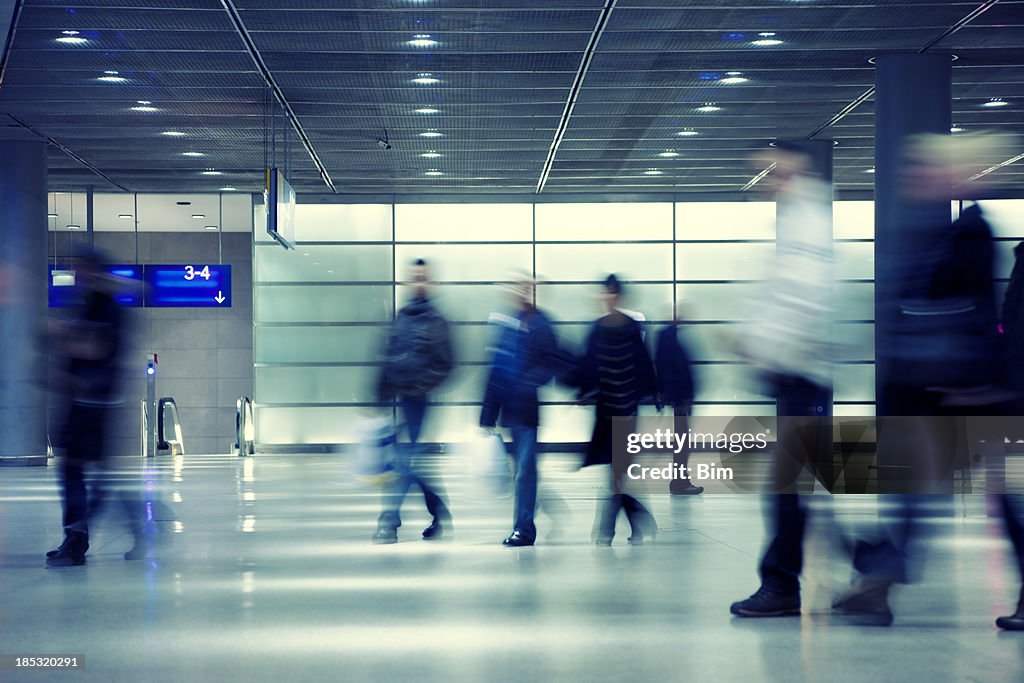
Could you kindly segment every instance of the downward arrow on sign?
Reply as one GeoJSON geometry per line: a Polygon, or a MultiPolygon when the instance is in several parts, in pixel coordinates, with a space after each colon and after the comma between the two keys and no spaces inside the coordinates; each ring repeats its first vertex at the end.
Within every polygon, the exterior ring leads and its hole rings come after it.
{"type": "Polygon", "coordinates": [[[222,303],[226,300],[224,296],[222,295],[222,291],[218,291],[218,294],[214,299],[218,304],[222,303]]]}

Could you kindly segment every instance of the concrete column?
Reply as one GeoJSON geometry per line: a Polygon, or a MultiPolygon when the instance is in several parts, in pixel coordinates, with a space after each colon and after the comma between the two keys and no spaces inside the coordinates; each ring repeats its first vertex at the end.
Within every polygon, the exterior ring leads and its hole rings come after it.
{"type": "Polygon", "coordinates": [[[46,143],[17,131],[3,132],[0,128],[0,337],[3,347],[0,357],[0,465],[19,464],[45,464],[47,449],[46,395],[43,389],[47,366],[42,340],[47,312],[46,254],[47,220],[46,216],[47,164],[46,143]]]}
{"type": "Polygon", "coordinates": [[[898,54],[878,57],[876,66],[875,123],[875,241],[876,415],[890,415],[884,390],[889,369],[884,340],[896,315],[902,282],[912,273],[914,256],[919,250],[913,246],[913,231],[929,226],[934,227],[951,221],[950,200],[912,201],[903,194],[900,175],[904,143],[908,136],[925,133],[949,134],[951,123],[951,92],[952,60],[948,54],[898,54]]]}

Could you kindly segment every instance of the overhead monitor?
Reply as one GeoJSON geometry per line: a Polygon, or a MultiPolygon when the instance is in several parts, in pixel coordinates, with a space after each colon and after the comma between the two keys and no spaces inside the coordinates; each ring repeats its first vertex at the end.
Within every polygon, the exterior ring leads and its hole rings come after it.
{"type": "MultiPolygon", "coordinates": [[[[48,264],[48,305],[52,308],[69,307],[83,304],[82,293],[74,265],[62,264],[48,264]]],[[[114,282],[115,298],[121,305],[129,307],[141,307],[143,303],[143,266],[136,264],[108,264],[103,267],[107,275],[114,282]]]]}
{"type": "Polygon", "coordinates": [[[286,249],[294,249],[295,241],[295,217],[296,195],[294,190],[285,177],[283,172],[277,168],[268,168],[265,201],[267,213],[267,232],[286,249]]]}

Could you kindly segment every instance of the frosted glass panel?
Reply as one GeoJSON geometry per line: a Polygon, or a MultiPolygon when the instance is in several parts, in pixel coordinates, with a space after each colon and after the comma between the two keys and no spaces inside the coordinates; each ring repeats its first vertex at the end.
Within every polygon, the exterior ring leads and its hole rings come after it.
{"type": "Polygon", "coordinates": [[[444,384],[430,394],[430,400],[436,402],[462,403],[467,402],[480,402],[483,396],[488,370],[486,366],[458,366],[444,384]]]}
{"type": "Polygon", "coordinates": [[[727,243],[723,244],[677,244],[677,277],[681,280],[753,280],[762,279],[775,254],[775,245],[771,243],[727,243]]]}
{"type": "MultiPolygon", "coordinates": [[[[487,322],[491,312],[507,307],[509,298],[506,288],[501,285],[488,285],[478,284],[466,285],[449,284],[436,286],[432,293],[438,310],[451,322],[487,322]]],[[[400,291],[400,301],[404,304],[408,299],[409,293],[400,291]]]]}
{"type": "Polygon", "coordinates": [[[537,204],[536,209],[536,238],[538,242],[547,241],[623,241],[672,240],[672,203],[574,203],[570,204],[537,204]]]}
{"type": "Polygon", "coordinates": [[[990,200],[978,202],[986,219],[991,225],[995,237],[1024,237],[1024,200],[1018,199],[1008,200],[990,200]]]}
{"type": "Polygon", "coordinates": [[[833,415],[840,417],[850,417],[875,416],[875,404],[863,404],[845,404],[833,406],[833,415]]]}
{"type": "Polygon", "coordinates": [[[848,283],[838,282],[834,287],[835,296],[834,305],[836,309],[835,320],[872,320],[874,316],[874,283],[848,283]]]}
{"type": "Polygon", "coordinates": [[[277,246],[282,249],[272,237],[266,232],[267,222],[267,215],[264,205],[253,203],[253,234],[254,240],[257,244],[264,243],[277,246]]]}
{"type": "Polygon", "coordinates": [[[300,245],[295,251],[288,250],[275,246],[258,246],[255,251],[255,276],[258,282],[388,281],[392,281],[392,248],[386,245],[340,245],[320,246],[300,245]]]}
{"type": "Polygon", "coordinates": [[[296,218],[295,235],[297,241],[390,241],[392,237],[391,221],[392,217],[392,208],[390,204],[367,205],[320,204],[299,204],[296,208],[296,218]]]}
{"type": "Polygon", "coordinates": [[[837,201],[833,205],[834,238],[839,239],[874,239],[874,203],[870,201],[837,201]]]}
{"type": "Polygon", "coordinates": [[[863,364],[865,365],[840,365],[835,367],[834,374],[834,401],[844,401],[869,402],[875,400],[875,365],[863,364]]]}
{"type": "Polygon", "coordinates": [[[995,277],[1000,278],[1010,278],[1015,261],[1014,249],[1018,243],[1017,241],[996,242],[996,254],[995,277]]]}
{"type": "Polygon", "coordinates": [[[874,243],[838,243],[834,245],[835,273],[836,279],[874,279],[874,243]]]}
{"type": "Polygon", "coordinates": [[[677,225],[676,240],[709,240],[762,239],[773,240],[775,236],[775,218],[776,210],[774,202],[702,202],[698,203],[678,203],[676,218],[677,225]]]}
{"type": "Polygon", "coordinates": [[[254,386],[259,403],[355,403],[372,401],[378,368],[371,366],[348,367],[254,367],[254,386]]]}
{"type": "Polygon", "coordinates": [[[256,407],[254,413],[256,432],[256,442],[262,444],[324,444],[353,443],[358,440],[360,425],[367,416],[365,408],[343,407],[312,407],[300,408],[278,407],[256,407]]]}
{"type": "Polygon", "coordinates": [[[759,392],[760,386],[756,381],[749,368],[741,365],[698,365],[693,368],[698,388],[696,401],[739,401],[760,400],[765,398],[764,394],[759,392]]]}
{"type": "Polygon", "coordinates": [[[746,324],[737,323],[735,324],[685,324],[680,327],[679,338],[681,343],[685,344],[695,360],[713,360],[738,361],[737,356],[730,351],[736,338],[744,334],[748,328],[746,324]]]}
{"type": "Polygon", "coordinates": [[[688,283],[677,286],[677,297],[686,320],[731,320],[749,318],[758,292],[758,285],[751,283],[688,283]]]}
{"type": "Polygon", "coordinates": [[[440,442],[444,443],[463,442],[479,434],[480,407],[476,406],[430,406],[427,411],[420,439],[425,442],[440,442]]]}
{"type": "Polygon", "coordinates": [[[702,405],[698,403],[693,407],[693,414],[696,416],[723,416],[727,417],[736,416],[751,416],[758,417],[765,416],[770,417],[775,416],[776,412],[775,401],[765,401],[764,403],[754,404],[740,404],[736,405],[724,404],[702,405]]]}
{"type": "Polygon", "coordinates": [[[874,324],[836,324],[833,329],[836,342],[836,359],[842,361],[874,361],[874,324]]]}
{"type": "Polygon", "coordinates": [[[592,406],[542,406],[540,412],[540,426],[538,432],[538,437],[541,442],[586,442],[590,440],[592,433],[594,421],[594,410],[592,406]]]}
{"type": "Polygon", "coordinates": [[[402,269],[419,258],[427,260],[431,265],[432,278],[439,282],[452,281],[493,282],[508,279],[510,269],[516,268],[530,271],[532,263],[532,248],[530,244],[498,245],[399,245],[395,247],[396,261],[401,275],[402,269]]]}
{"type": "Polygon", "coordinates": [[[604,279],[609,273],[615,273],[625,280],[671,280],[673,271],[671,244],[646,244],[572,245],[538,244],[536,248],[537,275],[541,280],[556,281],[587,281],[604,279]]]}
{"type": "Polygon", "coordinates": [[[383,341],[385,328],[367,327],[256,327],[254,331],[254,363],[333,362],[357,362],[370,363],[375,362],[383,341]]]}
{"type": "Polygon", "coordinates": [[[454,350],[454,354],[457,362],[490,362],[490,353],[487,348],[492,342],[494,331],[491,326],[485,325],[453,325],[450,329],[454,350]]]}
{"type": "Polygon", "coordinates": [[[281,322],[387,322],[393,318],[392,291],[391,286],[349,286],[339,285],[305,286],[274,285],[270,286],[256,286],[255,291],[255,319],[256,323],[281,322]]]}
{"type": "Polygon", "coordinates": [[[528,204],[400,204],[395,206],[396,238],[398,242],[421,241],[432,242],[436,241],[453,242],[521,241],[528,242],[532,240],[532,206],[528,204]]]}
{"type": "MultiPolygon", "coordinates": [[[[598,297],[602,289],[597,283],[585,285],[540,285],[537,289],[537,301],[540,308],[559,321],[574,322],[585,322],[595,320],[605,314],[598,297]]],[[[663,320],[670,317],[672,305],[672,286],[668,284],[635,284],[627,283],[627,294],[623,306],[628,309],[640,312],[649,320],[663,320]]]]}

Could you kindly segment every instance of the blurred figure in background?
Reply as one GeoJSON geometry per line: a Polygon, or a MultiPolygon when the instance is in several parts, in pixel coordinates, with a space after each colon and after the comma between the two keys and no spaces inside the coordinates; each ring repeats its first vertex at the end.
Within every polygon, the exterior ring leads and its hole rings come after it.
{"type": "Polygon", "coordinates": [[[480,427],[492,434],[499,422],[511,432],[513,453],[516,464],[513,531],[502,543],[508,547],[534,546],[537,533],[534,520],[537,504],[538,477],[537,472],[537,432],[539,424],[539,405],[538,390],[554,377],[562,362],[557,339],[550,321],[534,304],[536,283],[528,274],[516,272],[510,290],[512,310],[507,313],[492,313],[491,320],[497,327],[496,340],[480,418],[480,427]]]}
{"type": "Polygon", "coordinates": [[[430,301],[431,280],[428,264],[420,258],[411,265],[410,279],[411,299],[399,311],[387,337],[377,388],[377,402],[397,402],[402,414],[409,442],[406,446],[396,448],[395,478],[383,488],[382,510],[373,539],[376,543],[389,544],[397,542],[397,530],[401,525],[400,508],[410,487],[415,484],[422,490],[426,506],[433,521],[421,532],[424,540],[439,539],[451,531],[451,515],[445,500],[443,484],[439,477],[420,467],[417,459],[420,454],[419,441],[428,406],[429,394],[448,377],[454,367],[453,354],[448,322],[430,301]]]}
{"type": "MultiPolygon", "coordinates": [[[[692,365],[692,357],[686,346],[679,339],[679,325],[684,320],[682,305],[673,310],[673,322],[660,331],[657,337],[655,357],[656,374],[658,385],[658,401],[659,411],[664,406],[672,407],[676,433],[687,434],[689,427],[688,422],[696,393],[696,385],[692,365]]],[[[695,485],[687,478],[671,479],[669,490],[672,495],[693,495],[703,493],[704,487],[695,485]]],[[[686,447],[673,454],[674,463],[684,468],[677,471],[688,471],[690,453],[687,442],[686,447]]]]}
{"type": "Polygon", "coordinates": [[[599,509],[595,530],[595,542],[599,545],[611,545],[619,512],[624,510],[633,531],[628,542],[636,544],[656,534],[656,525],[650,512],[635,498],[624,491],[625,476],[630,463],[625,450],[616,449],[613,427],[621,427],[624,433],[635,433],[639,403],[654,396],[657,390],[654,368],[642,336],[640,323],[620,309],[624,293],[623,283],[612,273],[605,280],[602,287],[602,304],[607,314],[594,323],[587,339],[584,355],[580,362],[578,382],[582,396],[592,396],[596,402],[595,425],[583,465],[611,465],[610,495],[599,509]]]}
{"type": "MultiPolygon", "coordinates": [[[[112,409],[120,404],[120,361],[127,333],[126,314],[117,301],[118,286],[114,278],[105,272],[106,261],[100,253],[85,247],[75,266],[75,287],[79,290],[80,301],[63,320],[52,319],[50,325],[50,341],[55,383],[59,391],[57,414],[59,419],[54,446],[60,454],[59,473],[63,510],[64,539],[59,547],[47,553],[46,564],[51,567],[84,565],[89,544],[90,525],[108,497],[113,479],[108,439],[112,409]]],[[[124,559],[139,559],[145,555],[147,540],[144,532],[141,502],[129,487],[116,492],[124,508],[136,543],[124,559]]]]}
{"type": "MultiPolygon", "coordinates": [[[[892,584],[909,582],[912,544],[920,534],[925,516],[949,514],[954,468],[967,466],[969,455],[965,416],[1012,415],[1014,404],[998,330],[998,311],[994,288],[995,252],[992,231],[977,204],[965,207],[956,222],[941,224],[919,221],[901,227],[898,270],[900,285],[876,315],[882,321],[877,336],[878,366],[882,374],[881,391],[889,417],[879,418],[878,455],[879,491],[892,494],[880,496],[880,532],[857,542],[853,566],[859,573],[849,591],[835,601],[832,607],[864,624],[887,625],[894,619],[888,601],[892,584]]],[[[973,197],[982,187],[971,182],[981,170],[1009,155],[1006,136],[975,134],[960,136],[927,134],[905,140],[902,179],[904,196],[916,207],[973,197]]],[[[1012,538],[1019,543],[1019,520],[1006,500],[1012,538]]],[[[1002,441],[1005,434],[987,434],[984,439],[1002,441]]]]}
{"type": "Polygon", "coordinates": [[[768,178],[777,200],[776,252],[762,300],[757,303],[751,328],[737,350],[750,361],[766,393],[776,398],[778,423],[776,450],[773,465],[773,494],[769,499],[772,536],[760,565],[761,586],[754,596],[732,604],[731,614],[743,617],[768,617],[800,615],[801,605],[799,577],[802,571],[806,512],[796,492],[796,482],[801,473],[830,455],[827,424],[832,405],[831,328],[832,306],[832,258],[831,185],[811,171],[811,158],[798,146],[780,142],[766,161],[775,164],[768,178]]]}

